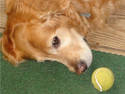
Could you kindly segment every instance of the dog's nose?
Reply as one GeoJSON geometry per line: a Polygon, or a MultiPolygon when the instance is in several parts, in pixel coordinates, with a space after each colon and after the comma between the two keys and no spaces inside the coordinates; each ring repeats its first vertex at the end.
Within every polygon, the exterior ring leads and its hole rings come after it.
{"type": "Polygon", "coordinates": [[[77,74],[80,74],[86,71],[87,69],[87,63],[86,65],[85,61],[80,61],[77,65],[77,71],[76,69],[77,74]]]}

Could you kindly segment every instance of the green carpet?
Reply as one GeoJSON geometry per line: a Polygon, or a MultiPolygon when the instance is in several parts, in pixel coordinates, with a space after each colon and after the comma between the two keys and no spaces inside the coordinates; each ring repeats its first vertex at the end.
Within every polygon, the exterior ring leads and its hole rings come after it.
{"type": "Polygon", "coordinates": [[[65,66],[56,62],[53,62],[47,61],[43,63],[38,63],[35,61],[27,61],[19,66],[20,67],[14,67],[2,58],[2,54],[0,52],[0,66],[1,68],[0,73],[1,83],[0,88],[1,94],[100,94],[100,92],[95,89],[91,83],[91,75],[94,70],[99,67],[107,67],[111,69],[114,73],[115,77],[115,82],[113,86],[110,90],[106,92],[102,92],[101,94],[125,94],[125,57],[121,56],[113,55],[99,52],[93,51],[94,57],[93,63],[89,69],[83,74],[79,76],[74,73],[70,72],[65,66]]]}

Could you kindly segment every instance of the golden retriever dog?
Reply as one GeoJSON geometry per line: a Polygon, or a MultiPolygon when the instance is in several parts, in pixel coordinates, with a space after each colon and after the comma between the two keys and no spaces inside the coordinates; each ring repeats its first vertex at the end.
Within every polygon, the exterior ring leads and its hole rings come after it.
{"type": "Polygon", "coordinates": [[[87,35],[87,32],[91,31],[93,25],[96,24],[98,26],[103,24],[108,16],[112,10],[114,10],[116,4],[116,0],[6,0],[6,12],[8,16],[7,21],[6,29],[4,33],[3,34],[1,42],[2,50],[3,54],[7,60],[11,63],[16,66],[18,65],[26,59],[34,59],[38,61],[39,62],[41,62],[45,60],[54,60],[58,61],[68,67],[69,70],[78,74],[80,74],[83,72],[91,65],[92,61],[92,54],[91,50],[85,40],[85,36],[87,35]],[[90,13],[91,15],[89,18],[79,15],[83,13],[90,13]]]}

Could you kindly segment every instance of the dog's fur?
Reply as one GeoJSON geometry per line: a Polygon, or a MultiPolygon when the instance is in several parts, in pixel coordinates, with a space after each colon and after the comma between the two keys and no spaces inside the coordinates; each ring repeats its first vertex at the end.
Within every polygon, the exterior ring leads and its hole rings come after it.
{"type": "Polygon", "coordinates": [[[90,65],[92,60],[92,55],[90,50],[88,46],[84,40],[82,40],[86,35],[88,31],[89,31],[95,27],[94,23],[95,24],[99,27],[103,26],[107,17],[115,8],[116,4],[116,0],[6,0],[6,12],[8,16],[7,24],[6,29],[3,35],[2,40],[2,51],[6,59],[14,65],[17,65],[25,59],[34,59],[38,61],[42,61],[47,59],[56,60],[66,65],[70,70],[75,72],[79,72],[77,67],[80,61],[84,60],[89,68],[90,65]],[[52,45],[52,41],[54,36],[58,36],[59,37],[61,42],[58,48],[54,48],[52,45]],[[88,18],[83,17],[85,16],[80,16],[81,13],[90,13],[92,17],[88,18]]]}

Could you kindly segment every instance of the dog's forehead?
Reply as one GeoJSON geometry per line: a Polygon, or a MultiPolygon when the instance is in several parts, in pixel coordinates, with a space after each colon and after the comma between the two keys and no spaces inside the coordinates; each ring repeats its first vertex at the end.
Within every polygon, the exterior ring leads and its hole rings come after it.
{"type": "Polygon", "coordinates": [[[58,28],[56,31],[56,35],[60,36],[61,37],[67,36],[70,37],[70,29],[62,27],[63,28],[58,28]]]}
{"type": "Polygon", "coordinates": [[[73,28],[58,28],[56,31],[56,35],[62,38],[71,38],[72,39],[73,37],[73,40],[82,39],[80,38],[84,36],[82,36],[77,32],[78,31],[73,28]]]}

